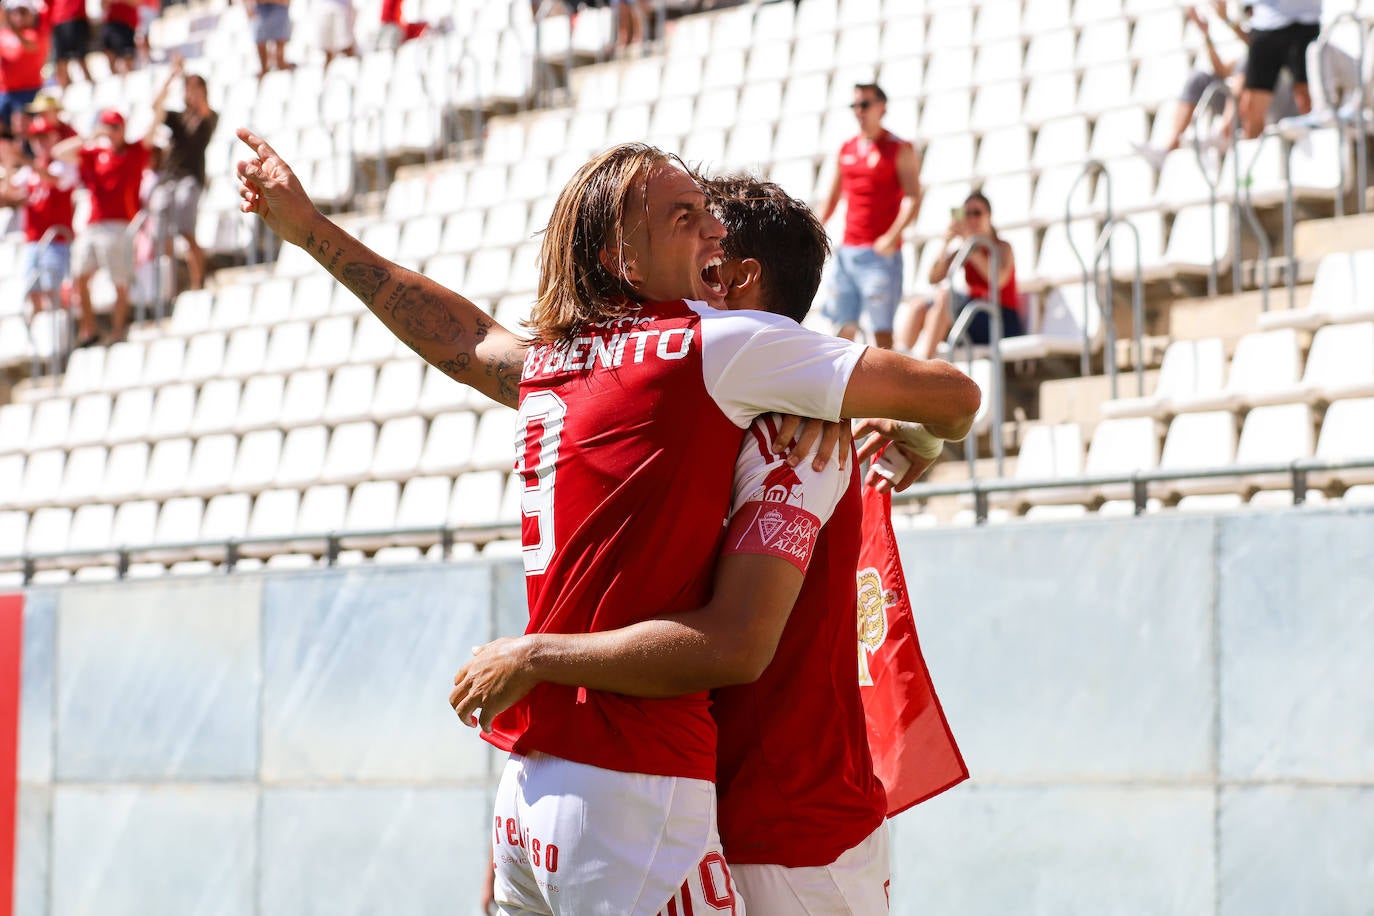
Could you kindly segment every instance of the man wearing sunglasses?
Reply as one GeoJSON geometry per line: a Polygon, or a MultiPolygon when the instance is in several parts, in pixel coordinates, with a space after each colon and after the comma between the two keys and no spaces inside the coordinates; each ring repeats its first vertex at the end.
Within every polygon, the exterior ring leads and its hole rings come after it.
{"type": "Polygon", "coordinates": [[[854,339],[861,315],[866,313],[875,345],[891,349],[894,316],[902,294],[901,233],[918,214],[921,197],[919,182],[920,159],[912,144],[893,135],[881,125],[886,111],[886,93],[875,83],[856,84],[852,106],[859,128],[858,134],[843,144],[837,158],[832,186],[822,211],[822,220],[828,223],[842,196],[847,204],[842,245],[836,250],[829,297],[821,313],[837,326],[839,336],[854,339]]]}

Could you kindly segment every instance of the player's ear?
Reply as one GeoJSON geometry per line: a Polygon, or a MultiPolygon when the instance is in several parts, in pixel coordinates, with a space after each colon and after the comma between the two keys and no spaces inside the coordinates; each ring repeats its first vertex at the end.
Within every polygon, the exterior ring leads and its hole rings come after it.
{"type": "Polygon", "coordinates": [[[728,284],[731,290],[747,291],[752,289],[762,281],[762,269],[761,264],[758,260],[751,258],[744,258],[737,261],[729,279],[728,284]]]}
{"type": "Polygon", "coordinates": [[[639,279],[635,264],[635,256],[632,247],[616,241],[601,248],[598,254],[599,261],[602,267],[608,274],[629,284],[633,284],[639,279]]]}

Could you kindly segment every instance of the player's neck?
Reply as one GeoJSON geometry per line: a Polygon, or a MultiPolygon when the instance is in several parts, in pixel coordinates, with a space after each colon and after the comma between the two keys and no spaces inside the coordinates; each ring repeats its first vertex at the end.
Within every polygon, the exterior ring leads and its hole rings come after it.
{"type": "Polygon", "coordinates": [[[860,130],[860,137],[871,143],[875,142],[881,138],[886,132],[885,128],[880,123],[870,130],[860,130]]]}

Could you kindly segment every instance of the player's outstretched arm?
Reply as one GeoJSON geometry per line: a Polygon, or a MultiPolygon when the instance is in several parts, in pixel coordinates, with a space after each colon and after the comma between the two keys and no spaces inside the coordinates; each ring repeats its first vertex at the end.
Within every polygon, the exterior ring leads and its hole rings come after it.
{"type": "Polygon", "coordinates": [[[501,403],[516,407],[526,341],[501,326],[468,299],[420,275],[377,255],[318,211],[288,164],[264,140],[243,127],[236,134],[253,151],[254,157],[237,165],[242,211],[256,214],[285,241],[305,249],[342,284],[356,295],[390,330],[430,364],[501,403]]]}
{"type": "Polygon", "coordinates": [[[969,432],[981,401],[981,393],[975,382],[950,364],[939,360],[919,360],[886,350],[868,346],[859,358],[844,393],[840,416],[847,418],[881,418],[920,423],[931,435],[946,441],[961,441],[969,432]]]}
{"type": "Polygon", "coordinates": [[[494,717],[522,698],[538,683],[547,682],[643,697],[668,697],[757,680],[771,660],[804,578],[800,569],[787,560],[761,554],[737,553],[724,556],[717,565],[713,600],[699,609],[643,621],[618,630],[586,634],[533,634],[497,640],[474,650],[475,656],[457,675],[449,701],[462,722],[488,730],[494,717]],[[480,709],[480,722],[473,723],[473,714],[480,709]]]}

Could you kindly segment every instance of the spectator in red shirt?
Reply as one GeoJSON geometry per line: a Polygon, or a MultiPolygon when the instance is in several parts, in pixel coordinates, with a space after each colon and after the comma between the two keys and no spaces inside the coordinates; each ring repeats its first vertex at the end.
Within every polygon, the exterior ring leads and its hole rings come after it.
{"type": "Polygon", "coordinates": [[[70,271],[70,244],[73,237],[73,206],[72,193],[78,181],[77,169],[70,164],[52,159],[52,151],[59,138],[58,121],[40,115],[30,123],[29,140],[34,152],[33,164],[20,169],[0,191],[0,203],[22,208],[22,223],[25,236],[24,271],[26,288],[34,311],[41,311],[48,302],[60,302],[60,290],[70,271]]]}
{"type": "Polygon", "coordinates": [[[882,348],[892,347],[894,316],[902,295],[902,232],[918,213],[921,197],[919,182],[920,158],[911,143],[895,136],[881,125],[886,111],[886,93],[874,83],[856,84],[852,106],[860,132],[843,144],[836,159],[833,183],[822,211],[822,219],[828,223],[842,196],[847,203],[843,242],[834,255],[830,295],[821,313],[838,327],[838,335],[852,340],[857,332],[861,314],[866,314],[873,332],[873,343],[882,348]]]}
{"type": "MultiPolygon", "coordinates": [[[[87,142],[76,137],[59,143],[54,150],[54,157],[78,166],[82,183],[89,190],[91,207],[89,223],[73,245],[72,256],[75,291],[81,308],[79,345],[86,346],[98,341],[95,317],[89,294],[89,282],[97,268],[105,268],[117,289],[113,320],[113,340],[123,340],[127,332],[129,305],[129,289],[134,274],[134,255],[130,224],[140,209],[139,192],[149,155],[153,128],[138,143],[125,142],[125,118],[118,112],[108,108],[100,113],[94,134],[87,142]]],[[[154,127],[163,120],[160,97],[155,103],[154,127]]]]}
{"type": "Polygon", "coordinates": [[[21,136],[27,128],[26,106],[33,102],[44,82],[42,70],[48,56],[51,33],[51,25],[46,11],[40,8],[36,0],[4,0],[4,21],[0,26],[0,119],[21,136]]]}
{"type": "Polygon", "coordinates": [[[422,35],[428,29],[428,23],[422,21],[414,22],[405,22],[402,13],[403,0],[382,0],[380,11],[381,26],[376,42],[378,49],[387,50],[394,50],[407,41],[422,35]]]}
{"type": "Polygon", "coordinates": [[[101,45],[109,60],[112,71],[118,73],[127,73],[132,68],[136,53],[136,31],[139,25],[139,8],[137,3],[130,0],[104,0],[104,25],[102,30],[101,45]]]}
{"type": "Polygon", "coordinates": [[[53,0],[50,10],[52,25],[52,47],[56,80],[59,86],[64,89],[70,84],[69,65],[74,63],[87,83],[93,81],[85,62],[85,56],[91,45],[90,23],[85,0],[53,0]]]}

